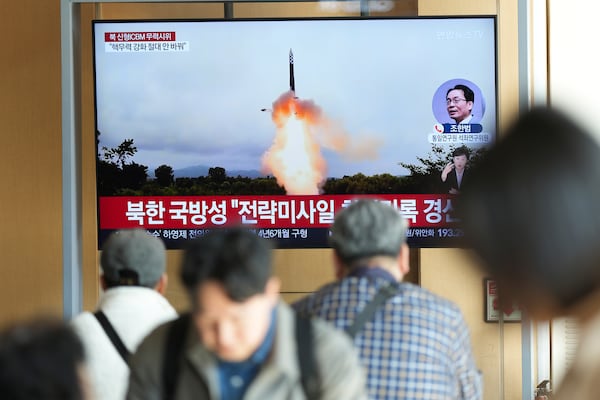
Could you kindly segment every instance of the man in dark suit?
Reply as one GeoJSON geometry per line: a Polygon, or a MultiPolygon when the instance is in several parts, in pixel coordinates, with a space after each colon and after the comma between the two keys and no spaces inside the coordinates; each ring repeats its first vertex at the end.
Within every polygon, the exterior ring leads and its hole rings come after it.
{"type": "Polygon", "coordinates": [[[452,194],[459,194],[462,187],[463,187],[465,179],[468,175],[467,165],[469,160],[469,149],[465,146],[461,146],[453,151],[452,156],[452,161],[446,165],[441,174],[441,180],[444,185],[446,192],[452,194]]]}

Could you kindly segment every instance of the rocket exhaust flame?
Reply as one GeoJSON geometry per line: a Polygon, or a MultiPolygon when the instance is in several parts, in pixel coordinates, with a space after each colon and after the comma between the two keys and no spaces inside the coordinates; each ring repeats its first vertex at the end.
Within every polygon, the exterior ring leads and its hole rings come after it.
{"type": "Polygon", "coordinates": [[[300,100],[295,97],[295,92],[290,90],[281,95],[273,104],[272,111],[272,119],[276,126],[276,133],[272,146],[262,155],[263,173],[271,174],[276,177],[278,183],[286,189],[287,194],[294,195],[312,195],[319,194],[327,176],[327,164],[321,152],[322,147],[335,151],[348,158],[356,160],[376,158],[381,143],[372,138],[363,138],[360,142],[352,141],[349,135],[339,126],[328,119],[314,102],[309,100],[300,100]]]}
{"type": "Polygon", "coordinates": [[[276,178],[278,183],[286,189],[287,194],[302,195],[319,194],[319,190],[325,179],[326,169],[326,164],[320,150],[320,146],[311,129],[311,123],[314,123],[314,110],[304,104],[306,102],[295,99],[293,91],[288,91],[273,103],[272,117],[277,129],[275,138],[272,145],[263,156],[263,170],[268,173],[272,173],[276,178]]]}

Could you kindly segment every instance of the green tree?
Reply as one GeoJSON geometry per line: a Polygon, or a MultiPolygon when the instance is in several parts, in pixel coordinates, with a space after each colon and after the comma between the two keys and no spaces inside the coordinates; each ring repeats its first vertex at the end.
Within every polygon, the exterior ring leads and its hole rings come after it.
{"type": "Polygon", "coordinates": [[[134,141],[133,139],[125,139],[119,146],[112,148],[102,147],[103,155],[104,160],[113,163],[117,165],[122,169],[127,162],[129,158],[134,156],[138,149],[133,145],[134,141]]]}
{"type": "Polygon", "coordinates": [[[222,183],[226,178],[227,177],[225,168],[220,167],[212,167],[208,169],[208,174],[211,179],[212,180],[217,183],[222,183]]]}
{"type": "MultiPolygon", "coordinates": [[[[100,195],[107,196],[118,194],[130,194],[139,191],[147,182],[147,173],[148,167],[144,165],[138,164],[130,160],[137,152],[133,139],[126,139],[118,146],[113,148],[103,147],[97,155],[97,163],[98,191],[100,195]]],[[[100,132],[96,130],[96,138],[98,144],[99,142],[100,132]]]]}
{"type": "Polygon", "coordinates": [[[123,177],[123,187],[135,190],[139,190],[147,181],[147,171],[148,167],[144,165],[138,164],[132,161],[132,163],[124,165],[122,169],[123,177]]]}
{"type": "Polygon", "coordinates": [[[122,170],[115,164],[99,159],[97,162],[97,174],[98,194],[101,196],[107,196],[114,195],[118,189],[122,186],[122,170]]]}
{"type": "Polygon", "coordinates": [[[155,169],[155,175],[156,181],[160,187],[167,187],[171,186],[174,182],[174,173],[172,167],[163,164],[155,169]]]}

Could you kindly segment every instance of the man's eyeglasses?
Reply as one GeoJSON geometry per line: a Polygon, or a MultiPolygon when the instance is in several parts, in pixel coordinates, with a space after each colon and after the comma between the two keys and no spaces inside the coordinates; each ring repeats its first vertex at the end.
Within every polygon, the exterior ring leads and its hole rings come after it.
{"type": "Polygon", "coordinates": [[[466,99],[464,98],[460,98],[456,97],[451,99],[449,98],[446,99],[446,104],[448,105],[453,104],[457,104],[462,101],[466,101],[466,99]]]}

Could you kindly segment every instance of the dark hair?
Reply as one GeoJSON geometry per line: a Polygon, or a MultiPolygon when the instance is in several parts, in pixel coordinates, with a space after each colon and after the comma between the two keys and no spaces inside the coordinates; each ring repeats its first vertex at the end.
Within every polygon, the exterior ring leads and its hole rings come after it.
{"type": "Polygon", "coordinates": [[[0,398],[15,400],[76,400],[83,399],[83,392],[80,377],[76,368],[84,362],[84,351],[82,343],[73,331],[61,321],[44,319],[16,325],[3,331],[0,335],[0,398]]]}
{"type": "Polygon", "coordinates": [[[453,157],[464,155],[467,159],[468,160],[470,156],[470,151],[468,147],[464,146],[461,146],[453,150],[452,154],[452,158],[453,157]]]}
{"type": "Polygon", "coordinates": [[[472,176],[469,187],[462,193],[457,205],[457,210],[462,219],[468,242],[476,251],[493,274],[507,282],[522,283],[527,287],[543,290],[564,306],[572,305],[598,288],[600,281],[600,247],[597,242],[600,235],[600,214],[596,211],[600,200],[600,149],[597,143],[578,126],[565,116],[552,109],[539,108],[526,113],[514,124],[505,137],[485,156],[472,176]]]}
{"type": "Polygon", "coordinates": [[[462,90],[464,94],[466,101],[469,101],[474,102],[474,92],[470,88],[466,86],[461,84],[458,84],[448,90],[446,94],[446,97],[453,90],[462,90]]]}
{"type": "Polygon", "coordinates": [[[183,284],[192,296],[196,293],[198,286],[209,280],[217,281],[222,284],[228,296],[234,301],[241,302],[256,294],[264,292],[268,280],[271,275],[271,246],[268,241],[242,228],[233,228],[224,230],[215,230],[202,237],[190,242],[184,254],[181,275],[183,284]]]}

